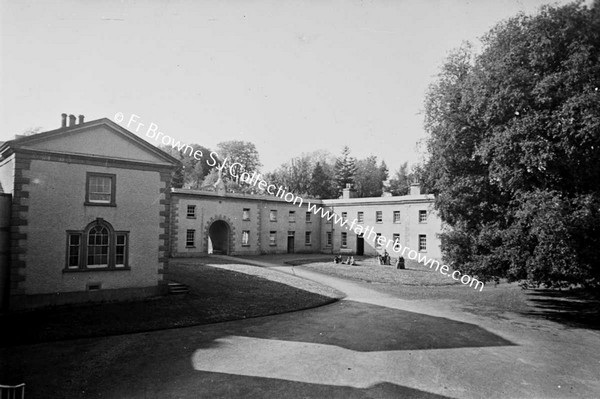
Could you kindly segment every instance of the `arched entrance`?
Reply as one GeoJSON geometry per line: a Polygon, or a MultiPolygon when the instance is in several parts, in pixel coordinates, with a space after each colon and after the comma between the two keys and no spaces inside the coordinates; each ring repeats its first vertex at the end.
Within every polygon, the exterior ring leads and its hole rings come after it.
{"type": "Polygon", "coordinates": [[[225,221],[217,220],[211,224],[209,230],[208,249],[208,253],[220,254],[229,255],[230,233],[230,229],[229,225],[225,221]]]}

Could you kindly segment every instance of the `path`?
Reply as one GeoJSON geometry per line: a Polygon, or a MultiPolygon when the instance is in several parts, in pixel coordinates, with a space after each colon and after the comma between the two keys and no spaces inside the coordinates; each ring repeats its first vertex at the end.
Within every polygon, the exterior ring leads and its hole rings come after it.
{"type": "Polygon", "coordinates": [[[401,300],[344,280],[278,264],[277,257],[262,266],[286,273],[291,273],[329,285],[348,294],[344,300],[318,308],[281,315],[147,333],[34,345],[18,348],[18,355],[27,360],[25,367],[29,384],[39,396],[113,398],[196,398],[200,397],[309,398],[527,398],[600,397],[600,359],[597,354],[600,338],[596,331],[562,328],[552,323],[521,318],[495,319],[455,311],[440,303],[401,300]]]}

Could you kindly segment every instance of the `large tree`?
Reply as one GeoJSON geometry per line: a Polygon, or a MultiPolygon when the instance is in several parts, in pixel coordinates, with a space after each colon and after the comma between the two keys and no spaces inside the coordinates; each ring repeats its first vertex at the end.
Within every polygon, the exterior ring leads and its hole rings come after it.
{"type": "Polygon", "coordinates": [[[216,151],[220,160],[220,162],[225,164],[225,167],[222,172],[224,176],[229,176],[230,166],[232,167],[234,174],[240,175],[244,171],[251,174],[256,171],[258,172],[262,165],[260,159],[258,151],[253,143],[239,140],[232,140],[218,143],[216,151]],[[238,163],[242,165],[241,168],[233,163],[238,163]]]}
{"type": "Polygon", "coordinates": [[[487,280],[505,277],[550,286],[566,286],[576,284],[593,287],[600,284],[600,118],[600,4],[597,0],[591,9],[580,3],[557,7],[545,7],[535,16],[519,15],[495,26],[483,39],[483,51],[475,56],[467,45],[449,57],[437,81],[430,89],[426,103],[426,128],[429,134],[428,146],[429,158],[422,175],[437,195],[436,205],[449,229],[442,236],[442,249],[447,259],[457,268],[487,280]]]}
{"type": "Polygon", "coordinates": [[[273,172],[267,174],[266,178],[269,182],[278,186],[280,185],[297,194],[303,196],[322,198],[333,198],[336,192],[332,178],[332,157],[330,153],[324,150],[319,150],[308,153],[304,153],[283,164],[273,172]]]}
{"type": "Polygon", "coordinates": [[[348,146],[344,146],[341,156],[336,159],[334,169],[335,177],[334,177],[337,187],[339,196],[347,184],[354,185],[355,181],[355,177],[357,169],[356,163],[356,159],[350,156],[350,150],[348,146]]]}
{"type": "Polygon", "coordinates": [[[384,183],[388,177],[388,170],[384,161],[381,162],[380,166],[377,165],[377,157],[372,155],[356,162],[355,185],[358,197],[378,197],[382,195],[384,188],[384,183]]]}
{"type": "Polygon", "coordinates": [[[337,190],[332,178],[332,173],[333,167],[326,163],[317,162],[312,172],[309,194],[313,197],[318,198],[325,199],[336,198],[337,190]]]}
{"type": "Polygon", "coordinates": [[[198,189],[204,185],[204,180],[214,167],[209,166],[207,162],[209,159],[210,150],[198,144],[190,144],[193,150],[190,150],[185,147],[180,150],[171,146],[160,146],[161,149],[182,162],[181,166],[173,173],[171,184],[176,188],[185,188],[198,189]],[[196,151],[200,151],[202,157],[194,157],[193,155],[196,151]]]}
{"type": "Polygon", "coordinates": [[[395,171],[394,176],[390,179],[389,186],[390,191],[392,195],[397,196],[408,195],[410,188],[411,180],[410,182],[411,177],[408,168],[408,163],[404,162],[399,169],[395,171]]]}

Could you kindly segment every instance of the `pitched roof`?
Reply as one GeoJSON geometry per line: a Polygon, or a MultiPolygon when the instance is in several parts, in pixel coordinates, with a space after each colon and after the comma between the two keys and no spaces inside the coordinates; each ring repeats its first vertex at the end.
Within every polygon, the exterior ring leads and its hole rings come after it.
{"type": "MultiPolygon", "coordinates": [[[[109,131],[117,135],[122,139],[126,141],[130,149],[134,149],[140,154],[147,153],[153,157],[146,160],[153,159],[162,163],[173,165],[179,165],[180,161],[133,133],[107,118],[100,119],[86,122],[32,135],[24,136],[19,136],[12,140],[0,144],[0,153],[4,152],[8,149],[32,148],[43,149],[45,145],[54,141],[62,140],[62,143],[68,143],[67,138],[69,140],[78,138],[81,134],[88,133],[94,129],[104,129],[104,131],[109,131]]],[[[127,159],[127,151],[123,150],[125,157],[119,157],[119,154],[112,154],[106,149],[99,155],[108,158],[127,159]]],[[[88,151],[77,151],[70,149],[55,148],[51,150],[55,152],[73,153],[75,152],[82,155],[88,154],[88,151]]],[[[96,145],[96,149],[101,148],[101,145],[96,145]]],[[[88,137],[87,143],[92,144],[88,137]]],[[[86,143],[85,138],[83,143],[86,143]]]]}

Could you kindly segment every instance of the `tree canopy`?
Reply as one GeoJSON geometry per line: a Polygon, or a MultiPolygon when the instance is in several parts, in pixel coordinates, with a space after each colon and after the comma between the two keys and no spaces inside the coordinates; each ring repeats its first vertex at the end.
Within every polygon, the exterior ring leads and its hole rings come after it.
{"type": "Polygon", "coordinates": [[[505,277],[511,280],[527,280],[538,285],[555,286],[582,285],[596,288],[600,282],[600,110],[600,1],[590,8],[579,2],[560,7],[545,7],[535,16],[519,15],[497,25],[483,39],[483,50],[476,56],[468,44],[455,51],[447,60],[437,80],[430,88],[425,104],[428,159],[422,171],[427,185],[436,195],[436,206],[449,229],[442,234],[442,249],[447,259],[454,267],[487,280],[505,277]]]}
{"type": "Polygon", "coordinates": [[[408,170],[408,163],[404,162],[400,167],[394,174],[389,183],[389,189],[392,195],[396,196],[407,195],[410,189],[411,178],[410,174],[408,170]]]}
{"type": "Polygon", "coordinates": [[[337,185],[338,195],[340,195],[347,184],[354,185],[355,180],[355,176],[357,169],[356,163],[356,159],[350,156],[350,149],[348,146],[344,146],[341,156],[336,159],[334,169],[335,177],[334,177],[336,185],[337,185]]]}
{"type": "Polygon", "coordinates": [[[336,194],[332,178],[333,168],[331,160],[332,156],[329,152],[322,150],[318,150],[308,153],[304,153],[283,164],[274,171],[266,175],[267,180],[271,183],[277,186],[282,186],[299,195],[320,198],[334,198],[336,194]]]}
{"type": "Polygon", "coordinates": [[[377,164],[377,156],[372,155],[356,162],[355,181],[355,187],[358,197],[380,197],[383,193],[384,187],[384,183],[388,178],[388,168],[383,160],[379,166],[377,164]]]}
{"type": "Polygon", "coordinates": [[[184,188],[199,189],[203,184],[204,180],[214,167],[209,166],[206,160],[210,153],[210,150],[198,144],[190,144],[194,151],[187,150],[185,153],[185,149],[179,150],[170,146],[160,146],[161,149],[182,162],[182,166],[174,171],[171,182],[172,187],[179,188],[184,188]],[[206,158],[198,159],[189,155],[189,154],[199,150],[206,158]]]}

